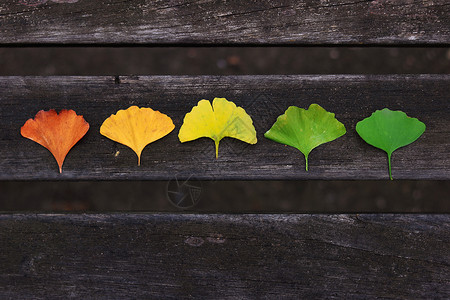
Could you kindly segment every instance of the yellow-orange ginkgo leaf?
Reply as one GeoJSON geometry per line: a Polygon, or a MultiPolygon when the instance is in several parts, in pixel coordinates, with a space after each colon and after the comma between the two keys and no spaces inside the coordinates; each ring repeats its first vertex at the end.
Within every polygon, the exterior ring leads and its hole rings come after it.
{"type": "Polygon", "coordinates": [[[63,110],[58,114],[54,109],[47,111],[40,110],[36,115],[34,119],[28,119],[21,129],[21,135],[24,137],[32,140],[48,149],[54,156],[58,164],[60,173],[62,172],[62,166],[67,154],[74,145],[86,134],[89,129],[89,124],[84,120],[83,116],[78,115],[72,110],[63,110]]]}
{"type": "Polygon", "coordinates": [[[155,111],[150,108],[140,108],[136,106],[132,106],[125,110],[120,110],[114,115],[112,115],[104,121],[100,128],[100,133],[108,138],[131,148],[138,155],[138,165],[140,165],[141,154],[144,148],[149,144],[169,134],[175,127],[170,117],[158,111],[155,111]]]}
{"type": "Polygon", "coordinates": [[[212,106],[209,100],[203,100],[199,101],[197,106],[193,107],[192,111],[186,114],[183,124],[179,132],[179,139],[181,143],[194,140],[203,137],[208,137],[214,140],[216,149],[216,159],[218,156],[219,143],[222,138],[227,137],[235,138],[250,144],[256,144],[257,140],[256,133],[251,117],[245,111],[242,107],[237,107],[234,103],[223,98],[214,98],[212,106]]]}

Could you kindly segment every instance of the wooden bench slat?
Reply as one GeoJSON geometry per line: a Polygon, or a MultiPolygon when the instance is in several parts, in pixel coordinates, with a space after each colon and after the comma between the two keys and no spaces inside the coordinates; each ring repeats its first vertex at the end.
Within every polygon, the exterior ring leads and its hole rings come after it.
{"type": "Polygon", "coordinates": [[[303,0],[263,1],[213,1],[209,0],[193,1],[178,0],[174,1],[146,1],[142,0],[126,1],[109,0],[103,1],[76,0],[71,3],[57,3],[51,0],[3,0],[0,9],[0,44],[8,45],[29,44],[190,44],[222,45],[227,44],[280,45],[311,45],[315,44],[330,45],[358,45],[363,44],[386,45],[419,44],[450,44],[450,7],[447,0],[395,1],[303,0]]]}
{"type": "Polygon", "coordinates": [[[389,298],[393,296],[400,298],[443,299],[450,298],[450,244],[448,238],[450,234],[450,215],[361,214],[357,215],[203,215],[155,214],[49,215],[0,215],[0,299],[39,298],[125,299],[136,298],[179,298],[189,297],[210,299],[217,298],[389,298]]]}
{"type": "Polygon", "coordinates": [[[450,103],[448,99],[450,75],[402,75],[394,76],[320,75],[316,76],[160,76],[138,77],[0,77],[0,180],[43,180],[50,179],[91,180],[128,179],[161,180],[190,178],[199,179],[388,179],[387,156],[384,152],[365,143],[356,133],[355,124],[375,111],[387,107],[394,110],[400,109],[424,122],[428,126],[422,137],[414,143],[398,150],[392,155],[394,179],[450,179],[450,103]],[[245,108],[254,121],[258,142],[255,146],[227,137],[220,142],[219,159],[215,159],[213,141],[207,138],[181,144],[178,139],[178,132],[185,114],[201,99],[211,99],[215,96],[226,98],[245,108]],[[318,103],[337,117],[347,127],[347,134],[336,140],[318,147],[311,152],[309,159],[310,172],[306,172],[304,158],[298,150],[266,139],[263,135],[290,105],[307,107],[312,103],[318,103]],[[133,151],[100,135],[99,128],[103,121],[112,114],[131,105],[148,106],[171,116],[176,127],[173,132],[144,149],[141,160],[141,166],[137,166],[137,158],[133,151]],[[63,173],[59,174],[55,160],[45,148],[21,136],[20,127],[42,109],[53,109],[69,108],[84,116],[91,126],[89,132],[69,153],[64,164],[63,173]]]}

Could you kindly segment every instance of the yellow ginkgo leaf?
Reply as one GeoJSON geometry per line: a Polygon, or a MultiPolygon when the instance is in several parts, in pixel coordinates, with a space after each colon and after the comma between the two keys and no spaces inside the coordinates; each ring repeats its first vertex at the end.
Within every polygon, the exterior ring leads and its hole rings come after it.
{"type": "Polygon", "coordinates": [[[163,137],[172,131],[175,127],[171,118],[164,114],[153,110],[150,108],[140,108],[136,106],[132,106],[125,110],[120,110],[114,115],[112,115],[104,121],[100,128],[100,133],[110,139],[127,146],[134,150],[138,157],[138,165],[140,165],[140,159],[142,151],[148,144],[157,140],[163,137]]]}
{"type": "Polygon", "coordinates": [[[216,149],[216,159],[218,156],[218,149],[220,140],[225,137],[232,137],[251,144],[257,144],[256,132],[251,118],[242,107],[237,107],[234,103],[223,98],[214,98],[212,106],[209,100],[203,100],[199,101],[197,106],[193,107],[192,111],[186,114],[178,135],[180,142],[185,142],[194,140],[203,137],[208,137],[214,140],[216,149]]]}

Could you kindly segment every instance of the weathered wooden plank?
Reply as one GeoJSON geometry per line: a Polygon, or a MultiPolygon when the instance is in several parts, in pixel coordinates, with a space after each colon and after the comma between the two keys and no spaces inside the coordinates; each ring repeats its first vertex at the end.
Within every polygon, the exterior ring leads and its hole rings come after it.
{"type": "Polygon", "coordinates": [[[74,180],[111,179],[211,179],[387,179],[387,158],[385,152],[367,145],[355,132],[355,124],[379,108],[402,109],[410,116],[420,118],[427,126],[427,130],[418,141],[395,152],[393,156],[393,176],[397,179],[450,179],[450,103],[448,99],[450,75],[352,76],[332,76],[193,76],[105,77],[0,77],[0,180],[17,180],[70,179],[74,180]],[[215,159],[213,142],[206,138],[181,144],[177,136],[184,116],[200,99],[211,99],[223,96],[244,108],[253,117],[259,143],[251,145],[227,137],[220,142],[219,159],[215,159]],[[347,135],[314,149],[310,155],[310,171],[306,173],[304,157],[298,150],[266,139],[263,135],[288,106],[308,107],[312,103],[318,103],[328,110],[335,112],[337,117],[347,127],[347,135]],[[174,121],[176,128],[172,133],[147,147],[143,152],[141,166],[137,166],[137,157],[131,150],[100,135],[99,128],[103,121],[113,113],[131,105],[148,106],[168,114],[174,121]],[[83,115],[92,128],[67,156],[62,174],[58,173],[56,163],[46,148],[20,136],[20,127],[41,109],[52,109],[70,108],[83,115]]]}
{"type": "Polygon", "coordinates": [[[160,0],[153,1],[143,0],[124,1],[112,0],[97,1],[79,0],[4,0],[0,5],[0,44],[117,44],[285,44],[289,45],[338,44],[356,45],[365,44],[450,44],[450,7],[447,0],[398,1],[394,0],[378,1],[323,0],[243,1],[233,0],[229,1],[209,0],[194,1],[178,0],[168,2],[160,0]]]}
{"type": "Polygon", "coordinates": [[[238,215],[127,214],[98,215],[0,215],[0,299],[80,298],[84,299],[181,298],[229,299],[244,298],[296,299],[327,298],[349,299],[392,298],[448,299],[450,295],[450,242],[450,216],[444,215],[238,215]]]}

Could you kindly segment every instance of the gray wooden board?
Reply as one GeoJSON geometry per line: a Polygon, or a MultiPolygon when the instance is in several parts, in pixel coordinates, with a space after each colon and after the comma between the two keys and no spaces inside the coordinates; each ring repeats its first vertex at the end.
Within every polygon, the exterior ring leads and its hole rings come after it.
{"type": "Polygon", "coordinates": [[[329,298],[348,299],[386,298],[411,299],[450,299],[450,215],[375,215],[371,214],[349,215],[202,215],[176,214],[24,215],[0,215],[0,299],[45,299],[54,298],[103,299],[145,299],[168,298],[240,299],[244,298],[295,299],[329,298]]]}
{"type": "Polygon", "coordinates": [[[137,179],[162,180],[191,178],[207,180],[234,179],[388,179],[387,156],[384,152],[365,143],[355,131],[355,124],[376,110],[387,107],[393,110],[400,109],[424,122],[428,126],[425,132],[415,143],[395,151],[392,158],[393,178],[398,179],[450,179],[450,102],[448,98],[450,75],[372,76],[332,75],[328,76],[193,76],[107,77],[0,77],[0,180],[108,180],[137,179]],[[215,160],[214,143],[209,137],[181,144],[178,139],[178,132],[185,114],[202,99],[211,99],[222,96],[243,107],[253,119],[259,143],[250,145],[235,139],[225,138],[220,142],[219,159],[215,160]],[[304,155],[296,149],[266,139],[263,135],[290,104],[306,108],[312,103],[318,103],[327,110],[336,113],[336,118],[346,125],[347,134],[336,140],[320,146],[312,151],[309,158],[309,171],[305,172],[304,155]],[[68,153],[63,168],[63,173],[59,174],[56,162],[48,150],[20,135],[20,127],[40,109],[74,109],[90,123],[90,132],[68,153]],[[131,105],[146,106],[170,115],[176,127],[170,134],[146,147],[142,153],[141,166],[137,166],[137,157],[131,149],[100,135],[99,128],[103,121],[112,114],[131,105]]]}
{"type": "Polygon", "coordinates": [[[450,6],[447,0],[381,0],[377,1],[363,0],[359,1],[345,0],[309,0],[213,1],[209,0],[191,1],[134,0],[130,1],[116,0],[93,1],[89,0],[2,0],[0,6],[0,44],[159,44],[242,44],[269,45],[284,44],[291,45],[336,44],[358,45],[363,44],[440,44],[448,45],[450,41],[450,6]]]}

